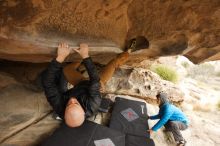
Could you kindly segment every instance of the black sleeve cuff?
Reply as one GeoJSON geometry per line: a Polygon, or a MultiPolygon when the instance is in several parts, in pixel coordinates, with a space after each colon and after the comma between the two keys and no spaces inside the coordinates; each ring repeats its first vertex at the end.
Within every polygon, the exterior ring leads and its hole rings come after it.
{"type": "Polygon", "coordinates": [[[51,64],[59,68],[63,67],[62,66],[62,63],[59,62],[55,59],[54,58],[51,62],[51,64]]]}
{"type": "Polygon", "coordinates": [[[91,57],[88,57],[83,59],[83,64],[89,64],[87,63],[92,61],[91,57]]]}

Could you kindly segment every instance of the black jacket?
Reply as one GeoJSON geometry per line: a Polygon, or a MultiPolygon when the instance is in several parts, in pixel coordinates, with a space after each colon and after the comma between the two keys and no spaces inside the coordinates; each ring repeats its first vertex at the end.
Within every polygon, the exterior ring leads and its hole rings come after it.
{"type": "Polygon", "coordinates": [[[89,58],[83,59],[83,63],[85,66],[87,70],[90,80],[86,80],[82,81],[76,85],[71,89],[65,92],[61,92],[60,88],[59,84],[58,86],[60,74],[63,74],[62,69],[62,64],[54,60],[50,63],[43,76],[42,81],[46,96],[48,101],[56,113],[62,118],[64,118],[64,114],[66,105],[68,101],[71,97],[76,97],[79,102],[83,108],[86,114],[85,116],[88,117],[92,116],[92,115],[97,113],[99,107],[101,102],[101,95],[99,90],[100,88],[100,79],[97,71],[90,57],[89,58]]]}

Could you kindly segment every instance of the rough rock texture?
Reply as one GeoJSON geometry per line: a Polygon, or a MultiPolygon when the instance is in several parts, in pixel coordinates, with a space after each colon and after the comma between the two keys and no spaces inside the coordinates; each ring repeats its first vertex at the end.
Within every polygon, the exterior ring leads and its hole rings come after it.
{"type": "MultiPolygon", "coordinates": [[[[128,10],[128,14],[130,22],[130,27],[128,32],[128,36],[132,36],[140,34],[144,34],[146,36],[151,40],[164,40],[167,42],[167,46],[162,46],[161,52],[160,50],[161,55],[171,52],[181,52],[191,60],[197,63],[216,54],[220,51],[220,31],[219,27],[220,21],[220,0],[204,0],[200,1],[194,0],[186,1],[188,0],[178,0],[174,1],[170,0],[167,1],[163,0],[150,0],[144,1],[138,0],[134,0],[130,5],[128,10]],[[170,38],[179,36],[179,40],[175,43],[169,43],[170,38]],[[184,42],[188,44],[187,49],[183,51],[184,47],[184,42]]],[[[219,55],[212,58],[219,59],[219,55]]],[[[151,51],[153,52],[156,50],[155,49],[151,51]]],[[[158,53],[157,49],[156,53],[158,53]]]]}
{"type": "Polygon", "coordinates": [[[158,75],[151,71],[146,69],[140,68],[135,68],[133,69],[121,69],[116,71],[116,72],[110,81],[108,81],[106,88],[105,87],[107,93],[122,94],[133,96],[147,100],[148,102],[152,102],[156,101],[156,97],[157,93],[162,91],[167,93],[168,94],[171,101],[175,103],[181,102],[184,100],[183,96],[183,92],[181,92],[179,88],[174,84],[168,81],[162,80],[158,75]]]}
{"type": "MultiPolygon", "coordinates": [[[[151,44],[150,49],[139,53],[134,59],[139,61],[148,58],[153,58],[164,55],[183,54],[189,58],[194,62],[198,63],[205,60],[216,60],[220,59],[220,1],[218,0],[175,0],[177,1],[169,0],[112,0],[85,0],[77,1],[67,0],[63,1],[57,0],[6,0],[0,2],[0,58],[10,60],[14,60],[32,62],[48,62],[55,54],[57,43],[64,40],[74,47],[80,42],[88,42],[92,48],[91,55],[95,57],[97,61],[103,63],[103,55],[106,61],[110,57],[122,51],[125,41],[138,35],[144,35],[149,39],[151,44]]],[[[77,55],[72,55],[72,58],[77,59],[77,55]]]]}

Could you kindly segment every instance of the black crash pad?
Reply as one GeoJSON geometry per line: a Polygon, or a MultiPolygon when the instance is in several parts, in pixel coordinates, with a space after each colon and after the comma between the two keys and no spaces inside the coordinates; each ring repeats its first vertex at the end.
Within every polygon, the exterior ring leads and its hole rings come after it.
{"type": "Polygon", "coordinates": [[[45,141],[43,143],[41,146],[100,146],[125,146],[125,136],[124,134],[120,132],[101,125],[89,121],[85,121],[83,125],[79,127],[75,128],[71,128],[67,126],[63,123],[58,129],[56,129],[54,133],[45,141]],[[103,142],[105,143],[103,144],[99,144],[103,142]],[[105,144],[106,141],[108,144],[105,144]]]}
{"type": "Polygon", "coordinates": [[[144,102],[137,101],[125,99],[124,98],[116,97],[115,101],[111,118],[110,123],[110,128],[120,131],[126,134],[129,134],[138,136],[145,137],[149,138],[150,136],[148,132],[147,131],[149,128],[147,116],[147,112],[146,105],[144,102]],[[129,118],[130,115],[130,120],[129,118]]]}
{"type": "Polygon", "coordinates": [[[136,136],[128,135],[126,135],[126,146],[155,146],[155,144],[153,140],[149,138],[136,136]]]}

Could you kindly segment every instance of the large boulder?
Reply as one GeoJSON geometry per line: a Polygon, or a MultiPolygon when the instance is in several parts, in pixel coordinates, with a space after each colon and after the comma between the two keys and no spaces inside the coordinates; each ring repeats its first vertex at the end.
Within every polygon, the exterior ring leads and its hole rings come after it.
{"type": "Polygon", "coordinates": [[[164,80],[161,79],[160,76],[153,72],[149,70],[141,68],[136,68],[132,69],[121,69],[117,70],[113,77],[112,77],[110,81],[109,80],[105,89],[107,93],[121,94],[126,95],[134,96],[135,97],[144,99],[151,103],[155,103],[158,92],[166,92],[169,96],[169,98],[172,102],[177,103],[181,102],[184,100],[184,96],[182,91],[178,88],[178,86],[171,82],[164,80]]]}
{"type": "MultiPolygon", "coordinates": [[[[116,0],[112,1],[106,0],[95,0],[91,1],[85,0],[77,1],[67,0],[63,1],[57,0],[19,0],[21,1],[10,0],[0,1],[0,58],[9,60],[33,62],[49,62],[55,55],[58,42],[65,41],[69,43],[72,47],[76,47],[81,42],[88,42],[91,47],[91,55],[95,57],[99,63],[109,58],[122,51],[126,41],[138,35],[144,35],[149,39],[151,44],[149,49],[143,52],[139,52],[133,59],[140,60],[147,57],[152,58],[167,55],[182,54],[186,56],[196,64],[205,60],[216,60],[220,59],[220,39],[220,21],[219,17],[220,13],[220,4],[219,0],[205,0],[199,1],[195,0],[187,1],[144,0],[116,0]]],[[[72,55],[72,58],[77,59],[77,55],[72,55]]]]}
{"type": "Polygon", "coordinates": [[[46,99],[43,93],[44,92],[34,92],[22,84],[18,82],[12,77],[9,75],[5,73],[0,73],[0,78],[2,78],[0,85],[0,112],[0,142],[1,144],[10,137],[14,135],[24,129],[25,129],[36,122],[40,120],[46,116],[50,113],[51,113],[51,108],[46,99]]]}

